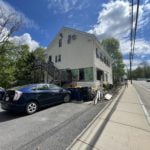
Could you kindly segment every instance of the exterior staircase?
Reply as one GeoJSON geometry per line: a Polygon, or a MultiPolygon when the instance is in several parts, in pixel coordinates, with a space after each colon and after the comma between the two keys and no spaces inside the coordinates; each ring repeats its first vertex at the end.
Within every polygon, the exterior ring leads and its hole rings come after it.
{"type": "Polygon", "coordinates": [[[56,67],[52,62],[44,62],[37,60],[36,60],[34,64],[34,68],[33,71],[35,72],[34,74],[34,78],[37,79],[36,75],[37,76],[38,76],[38,80],[40,81],[34,81],[36,82],[40,82],[53,83],[58,84],[60,85],[64,83],[68,83],[72,82],[72,75],[70,70],[61,70],[56,67]],[[36,72],[38,71],[38,74],[36,72]]]}

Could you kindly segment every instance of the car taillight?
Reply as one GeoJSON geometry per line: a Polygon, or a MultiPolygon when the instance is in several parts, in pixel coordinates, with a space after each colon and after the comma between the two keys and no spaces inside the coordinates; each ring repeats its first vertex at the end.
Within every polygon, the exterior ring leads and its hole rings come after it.
{"type": "Polygon", "coordinates": [[[20,96],[21,98],[22,92],[18,91],[15,91],[15,94],[13,100],[15,101],[19,100],[20,96]]]}

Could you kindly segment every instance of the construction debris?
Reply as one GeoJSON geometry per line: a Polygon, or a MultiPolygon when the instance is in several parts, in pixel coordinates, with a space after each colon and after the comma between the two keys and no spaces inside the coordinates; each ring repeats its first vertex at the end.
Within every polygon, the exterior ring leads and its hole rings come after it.
{"type": "Polygon", "coordinates": [[[112,94],[107,93],[104,97],[106,100],[110,100],[112,98],[112,94]]]}

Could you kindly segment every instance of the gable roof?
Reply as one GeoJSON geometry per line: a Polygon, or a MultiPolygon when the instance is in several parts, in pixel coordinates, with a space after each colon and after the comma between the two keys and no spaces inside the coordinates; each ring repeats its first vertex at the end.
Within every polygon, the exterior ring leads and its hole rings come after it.
{"type": "Polygon", "coordinates": [[[59,35],[62,31],[66,29],[67,30],[68,30],[79,33],[79,34],[86,35],[84,36],[89,37],[95,41],[96,41],[97,44],[102,47],[102,49],[107,56],[112,60],[111,56],[110,56],[106,50],[104,50],[104,48],[101,44],[97,37],[93,34],[78,30],[73,28],[67,27],[62,27],[58,33],[57,33],[55,37],[52,41],[48,46],[49,49],[50,47],[59,35]]]}

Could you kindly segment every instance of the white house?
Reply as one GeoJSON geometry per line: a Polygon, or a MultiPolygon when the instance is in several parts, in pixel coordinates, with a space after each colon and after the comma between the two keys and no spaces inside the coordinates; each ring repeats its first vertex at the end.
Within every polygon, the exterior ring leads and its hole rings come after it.
{"type": "Polygon", "coordinates": [[[108,54],[103,48],[98,39],[92,34],[91,34],[66,27],[63,27],[50,44],[47,49],[46,56],[47,54],[47,61],[49,61],[53,62],[55,66],[59,69],[64,69],[62,70],[70,69],[72,73],[73,77],[74,80],[78,82],[76,83],[81,86],[92,86],[96,87],[100,85],[100,83],[107,83],[112,84],[112,68],[111,66],[112,62],[111,58],[108,54]]]}

